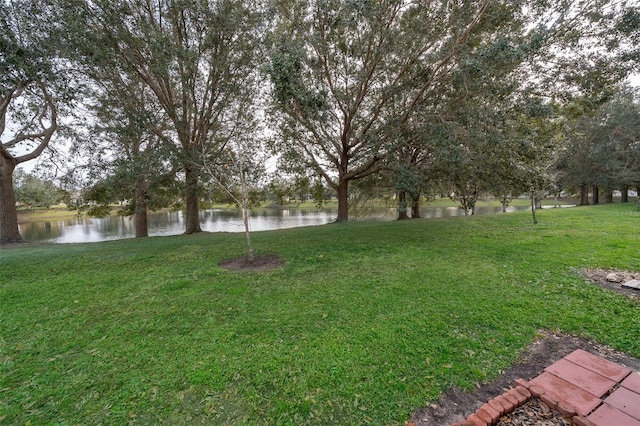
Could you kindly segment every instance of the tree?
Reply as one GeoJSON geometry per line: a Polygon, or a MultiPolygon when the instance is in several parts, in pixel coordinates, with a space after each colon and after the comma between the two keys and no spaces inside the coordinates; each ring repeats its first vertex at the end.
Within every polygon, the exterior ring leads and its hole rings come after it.
{"type": "Polygon", "coordinates": [[[0,2],[0,217],[0,244],[23,241],[18,229],[15,193],[13,189],[13,174],[17,165],[38,158],[49,145],[58,128],[58,118],[60,102],[68,93],[63,93],[59,84],[65,75],[58,67],[55,48],[46,46],[55,46],[48,38],[46,8],[41,9],[37,2],[17,1],[0,2]]]}
{"type": "Polygon", "coordinates": [[[429,182],[431,177],[425,174],[426,168],[419,157],[417,150],[412,150],[404,156],[405,163],[399,163],[391,169],[394,175],[396,193],[398,201],[398,220],[402,220],[409,219],[408,208],[411,212],[411,219],[420,218],[420,198],[422,194],[427,194],[429,190],[429,182]]]}
{"type": "Polygon", "coordinates": [[[613,97],[590,116],[586,116],[577,121],[573,137],[567,154],[562,160],[561,165],[565,180],[581,190],[581,204],[586,204],[588,187],[593,187],[593,201],[596,205],[599,188],[604,189],[606,193],[610,193],[615,189],[620,189],[624,194],[629,187],[640,184],[640,105],[637,92],[629,88],[622,88],[620,92],[613,97]]]}
{"type": "Polygon", "coordinates": [[[548,94],[567,97],[580,95],[588,103],[600,102],[610,85],[624,76],[628,69],[622,62],[622,53],[630,51],[624,43],[624,18],[630,9],[626,2],[599,0],[588,2],[537,2],[467,1],[458,3],[418,1],[304,1],[283,0],[274,2],[278,14],[269,72],[272,83],[276,114],[281,126],[282,150],[287,151],[321,175],[338,194],[339,208],[337,221],[348,220],[348,183],[383,170],[383,163],[397,147],[416,146],[417,132],[398,139],[396,132],[404,127],[414,128],[421,121],[437,125],[438,119],[449,123],[449,111],[492,91],[505,73],[517,76],[518,84],[514,89],[533,87],[548,94]]]}
{"type": "Polygon", "coordinates": [[[15,187],[14,192],[18,203],[28,206],[33,210],[37,207],[41,207],[48,208],[52,205],[60,203],[64,196],[63,191],[56,187],[52,181],[40,179],[34,175],[18,170],[14,176],[15,187]]]}
{"type": "Polygon", "coordinates": [[[557,192],[557,178],[556,167],[558,159],[566,143],[566,124],[559,112],[558,106],[546,101],[541,95],[523,97],[520,108],[516,108],[510,118],[509,129],[509,135],[516,143],[516,149],[513,154],[513,170],[510,174],[513,178],[513,188],[518,188],[519,192],[529,195],[533,223],[537,223],[536,209],[541,208],[541,202],[547,192],[552,189],[557,192]]]}
{"type": "Polygon", "coordinates": [[[420,202],[421,196],[430,196],[432,183],[437,179],[435,163],[437,148],[442,135],[438,133],[442,128],[436,123],[430,121],[426,114],[419,120],[412,120],[400,126],[393,132],[397,139],[394,149],[389,154],[385,161],[387,171],[386,178],[392,181],[390,185],[394,189],[397,202],[398,220],[408,219],[410,210],[412,220],[420,217],[420,202]]]}
{"type": "Polygon", "coordinates": [[[602,107],[598,115],[601,119],[599,128],[593,130],[599,149],[598,156],[604,164],[603,171],[599,177],[598,185],[610,195],[615,188],[625,192],[631,187],[640,185],[640,90],[627,87],[623,87],[610,102],[602,107]]]}
{"type": "Polygon", "coordinates": [[[263,142],[260,136],[262,132],[256,118],[257,114],[250,104],[238,105],[237,111],[235,131],[229,142],[229,149],[224,157],[203,151],[199,160],[198,166],[210,177],[214,184],[223,189],[242,211],[243,220],[247,250],[247,262],[254,263],[254,251],[251,238],[250,219],[250,209],[254,203],[265,175],[264,164],[265,160],[263,142]]]}
{"type": "Polygon", "coordinates": [[[446,161],[444,158],[438,163],[443,177],[449,182],[449,190],[450,198],[460,203],[460,206],[464,211],[465,216],[475,214],[475,205],[484,188],[484,179],[485,167],[484,158],[479,158],[480,152],[475,150],[478,141],[471,141],[470,145],[462,143],[449,147],[446,152],[446,161]]]}
{"type": "Polygon", "coordinates": [[[109,153],[105,156],[99,156],[91,166],[106,171],[107,179],[122,199],[128,200],[127,207],[120,213],[134,215],[135,231],[136,238],[148,237],[148,211],[166,207],[173,201],[169,191],[177,189],[174,183],[175,172],[171,163],[173,151],[171,145],[165,136],[167,127],[164,115],[146,86],[136,81],[132,82],[123,81],[121,74],[112,74],[99,80],[100,86],[95,88],[95,98],[97,102],[92,105],[99,123],[94,125],[89,137],[100,140],[99,148],[90,143],[84,143],[86,148],[109,153]]]}
{"type": "Polygon", "coordinates": [[[291,184],[284,178],[280,176],[274,176],[268,184],[267,188],[270,194],[274,196],[278,205],[281,206],[285,204],[285,199],[289,199],[293,195],[294,189],[291,184]]]}
{"type": "Polygon", "coordinates": [[[296,176],[294,179],[294,187],[293,189],[297,197],[298,201],[305,202],[308,198],[310,193],[311,187],[311,178],[308,176],[296,176]]]}
{"type": "Polygon", "coordinates": [[[338,195],[338,221],[348,221],[348,187],[350,182],[376,173],[382,169],[381,161],[391,151],[387,139],[394,122],[407,122],[419,101],[455,66],[457,53],[484,19],[491,7],[491,2],[477,1],[463,5],[443,4],[439,6],[399,1],[374,2],[364,1],[282,1],[274,2],[278,15],[269,70],[273,88],[274,109],[281,125],[282,138],[286,143],[280,150],[291,152],[325,179],[338,195]],[[400,115],[388,116],[389,107],[398,93],[411,92],[405,99],[400,115]],[[423,27],[425,22],[431,23],[428,28],[423,27]]]}
{"type": "Polygon", "coordinates": [[[80,35],[75,41],[75,48],[85,61],[102,68],[106,74],[111,70],[124,73],[129,80],[142,82],[152,94],[171,124],[170,135],[175,141],[178,148],[185,182],[185,212],[186,234],[200,232],[199,201],[201,171],[196,160],[203,150],[221,153],[233,129],[234,121],[232,105],[239,100],[252,96],[256,54],[260,52],[258,44],[261,17],[252,2],[224,0],[200,0],[192,2],[165,0],[154,2],[139,0],[105,0],[91,1],[73,0],[66,7],[67,23],[79,26],[72,33],[80,35]]]}

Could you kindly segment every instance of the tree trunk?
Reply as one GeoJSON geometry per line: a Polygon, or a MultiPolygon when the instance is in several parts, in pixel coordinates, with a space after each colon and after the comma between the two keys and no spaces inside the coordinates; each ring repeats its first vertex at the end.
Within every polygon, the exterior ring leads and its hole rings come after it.
{"type": "Polygon", "coordinates": [[[593,190],[592,201],[593,199],[593,204],[595,205],[599,204],[599,189],[597,185],[594,185],[592,189],[593,190]]]}
{"type": "Polygon", "coordinates": [[[242,156],[239,156],[238,160],[239,175],[241,182],[241,201],[243,220],[245,232],[245,238],[247,246],[247,258],[248,262],[253,263],[254,261],[254,252],[252,244],[250,227],[249,210],[249,192],[246,178],[244,162],[242,156]]]}
{"type": "Polygon", "coordinates": [[[247,194],[243,194],[243,203],[242,208],[243,220],[245,232],[245,238],[247,246],[247,259],[250,263],[254,263],[254,251],[252,245],[251,235],[249,221],[249,214],[248,199],[247,194]]]}
{"type": "Polygon", "coordinates": [[[469,212],[470,210],[468,200],[466,196],[462,196],[461,198],[460,196],[461,206],[464,211],[464,215],[467,216],[469,216],[469,212]]]}
{"type": "Polygon", "coordinates": [[[16,202],[13,187],[13,173],[17,164],[13,159],[6,159],[0,155],[0,244],[15,243],[24,242],[19,232],[18,225],[16,202]]]}
{"type": "Polygon", "coordinates": [[[134,195],[135,199],[135,238],[141,238],[148,237],[148,219],[147,210],[146,191],[144,186],[137,184],[134,195]]]}
{"type": "Polygon", "coordinates": [[[471,195],[465,198],[465,215],[471,215],[471,216],[475,215],[475,206],[478,198],[478,194],[477,190],[474,189],[471,193],[471,195]]]}
{"type": "Polygon", "coordinates": [[[409,219],[407,212],[406,195],[406,191],[399,191],[398,194],[398,220],[405,220],[409,219]]]}
{"type": "Polygon", "coordinates": [[[607,190],[605,193],[605,203],[613,203],[613,191],[611,190],[607,190]]]}
{"type": "Polygon", "coordinates": [[[411,197],[412,197],[412,219],[420,218],[420,196],[419,192],[416,196],[414,193],[411,197]]]}
{"type": "Polygon", "coordinates": [[[588,197],[588,187],[586,184],[582,184],[581,186],[581,190],[580,203],[579,205],[584,206],[582,205],[587,205],[589,204],[588,197]]]}
{"type": "Polygon", "coordinates": [[[192,168],[192,166],[187,165],[185,168],[186,194],[185,201],[185,233],[190,234],[202,232],[200,225],[199,210],[199,201],[198,192],[199,186],[197,173],[192,168]]]}
{"type": "Polygon", "coordinates": [[[629,201],[628,198],[629,186],[624,186],[621,190],[621,202],[625,203],[629,201]]]}
{"type": "Polygon", "coordinates": [[[336,222],[348,222],[348,180],[340,178],[338,189],[338,214],[336,222]]]}
{"type": "Polygon", "coordinates": [[[536,209],[535,194],[532,193],[530,196],[531,209],[533,221],[534,224],[537,224],[536,209]]]}

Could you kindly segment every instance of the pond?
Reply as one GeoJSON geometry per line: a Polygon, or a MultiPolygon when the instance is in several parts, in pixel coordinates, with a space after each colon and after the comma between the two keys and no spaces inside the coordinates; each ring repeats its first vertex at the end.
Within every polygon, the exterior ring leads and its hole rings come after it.
{"type": "MultiPolygon", "coordinates": [[[[83,218],[68,220],[29,222],[20,224],[19,229],[24,239],[31,242],[68,243],[95,242],[128,238],[133,238],[135,234],[134,221],[130,217],[110,216],[105,218],[83,218]]],[[[252,231],[260,231],[326,224],[335,220],[336,211],[332,209],[307,209],[261,208],[252,212],[250,226],[252,231]]],[[[214,209],[200,212],[202,231],[213,232],[244,232],[241,211],[233,209],[214,209]]],[[[182,211],[176,212],[160,212],[150,213],[148,218],[149,236],[177,235],[184,232],[184,219],[182,211]]],[[[464,216],[464,211],[456,207],[426,207],[421,208],[421,215],[424,219],[459,216],[464,216]]],[[[368,214],[363,219],[374,220],[392,220],[396,217],[394,209],[388,209],[381,213],[368,214]]],[[[476,214],[501,213],[501,207],[481,207],[476,210],[476,214]]],[[[508,211],[524,210],[528,208],[524,207],[509,207],[508,211]]]]}
{"type": "MultiPolygon", "coordinates": [[[[82,218],[67,220],[45,221],[24,223],[19,225],[19,229],[24,239],[31,242],[67,243],[94,242],[128,238],[133,238],[135,234],[135,225],[132,217],[125,217],[113,215],[103,218],[82,218]]],[[[250,226],[252,231],[272,230],[296,227],[327,224],[335,219],[335,213],[330,210],[315,209],[311,210],[299,209],[261,209],[253,212],[250,221],[250,226]]],[[[241,211],[233,209],[214,209],[200,211],[200,221],[202,230],[209,232],[244,232],[244,227],[241,211]]],[[[184,216],[182,211],[170,212],[170,211],[149,213],[148,217],[148,228],[150,236],[163,236],[180,234],[184,232],[184,216]]]]}

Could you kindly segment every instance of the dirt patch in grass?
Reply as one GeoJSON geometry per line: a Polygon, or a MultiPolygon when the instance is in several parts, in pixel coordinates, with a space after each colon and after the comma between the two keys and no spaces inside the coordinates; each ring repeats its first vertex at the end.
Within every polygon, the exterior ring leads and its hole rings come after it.
{"type": "Polygon", "coordinates": [[[495,381],[481,385],[473,391],[467,391],[457,388],[453,388],[446,392],[438,401],[431,405],[420,409],[415,412],[411,419],[416,426],[448,425],[465,419],[488,401],[501,394],[513,386],[516,379],[520,378],[530,380],[542,373],[545,368],[577,349],[581,349],[618,363],[625,365],[635,370],[640,370],[640,359],[634,358],[605,346],[589,340],[565,334],[554,332],[540,332],[541,336],[518,358],[517,362],[506,371],[495,381]]]}
{"type": "Polygon", "coordinates": [[[252,262],[246,257],[242,257],[224,260],[218,263],[220,267],[228,270],[242,272],[266,272],[280,267],[284,265],[284,260],[276,255],[269,254],[265,255],[255,256],[252,262]]]}
{"type": "Polygon", "coordinates": [[[622,287],[622,282],[627,282],[636,279],[640,279],[640,273],[627,271],[617,270],[593,269],[584,269],[582,272],[585,277],[600,287],[620,293],[640,301],[640,290],[636,290],[629,288],[622,287]],[[613,274],[618,276],[621,282],[612,282],[606,279],[609,274],[613,274]]]}

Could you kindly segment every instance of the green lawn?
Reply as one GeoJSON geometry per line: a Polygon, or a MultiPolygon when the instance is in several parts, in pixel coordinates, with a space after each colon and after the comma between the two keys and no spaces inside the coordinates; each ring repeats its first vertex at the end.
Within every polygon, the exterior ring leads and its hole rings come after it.
{"type": "Polygon", "coordinates": [[[414,410],[434,400],[451,385],[472,388],[476,383],[495,379],[535,337],[538,329],[556,329],[589,337],[640,357],[640,303],[585,282],[578,272],[582,267],[640,270],[640,213],[631,203],[539,211],[536,226],[527,212],[463,218],[376,223],[355,223],[254,233],[254,243],[259,253],[276,253],[287,261],[285,268],[261,274],[227,272],[216,265],[221,259],[243,255],[243,235],[226,233],[156,238],[88,244],[10,248],[0,250],[0,424],[64,425],[81,424],[319,424],[403,424],[414,410]]]}
{"type": "Polygon", "coordinates": [[[17,213],[18,215],[19,223],[40,221],[63,220],[78,218],[78,213],[74,210],[70,210],[65,206],[56,206],[48,209],[40,209],[32,210],[27,208],[19,209],[17,213]]]}

